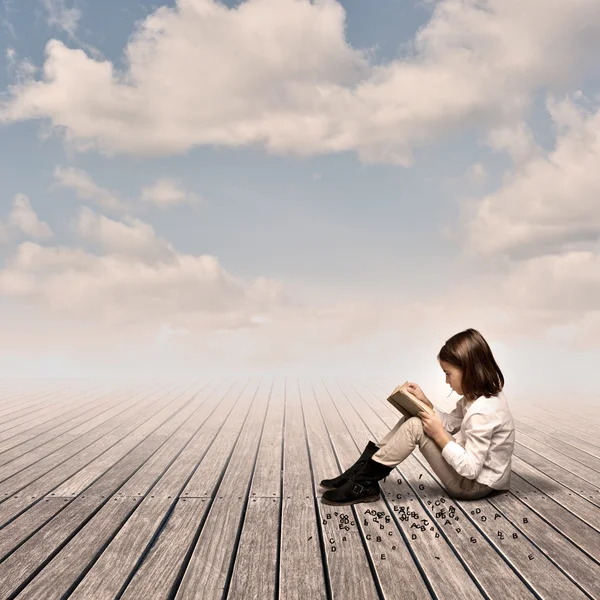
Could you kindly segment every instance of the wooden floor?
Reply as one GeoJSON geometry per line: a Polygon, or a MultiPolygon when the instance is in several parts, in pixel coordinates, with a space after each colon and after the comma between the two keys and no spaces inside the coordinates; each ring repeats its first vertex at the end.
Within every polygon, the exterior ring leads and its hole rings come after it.
{"type": "Polygon", "coordinates": [[[369,439],[377,440],[397,422],[397,415],[385,402],[386,393],[374,383],[284,379],[207,379],[194,385],[155,384],[108,386],[61,385],[24,392],[15,387],[0,392],[0,599],[116,599],[342,599],[562,599],[600,598],[600,409],[563,415],[543,405],[511,406],[517,429],[510,491],[473,501],[454,501],[447,496],[418,449],[381,485],[384,495],[379,502],[334,508],[320,503],[320,479],[334,476],[352,464],[369,439]]]}

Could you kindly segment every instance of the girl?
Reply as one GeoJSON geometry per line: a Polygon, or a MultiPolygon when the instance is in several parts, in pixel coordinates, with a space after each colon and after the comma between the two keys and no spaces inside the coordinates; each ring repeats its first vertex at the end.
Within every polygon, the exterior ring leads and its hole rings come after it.
{"type": "Polygon", "coordinates": [[[462,395],[454,409],[448,414],[434,407],[417,384],[410,383],[409,390],[435,410],[434,416],[421,411],[417,418],[402,409],[404,415],[390,432],[376,444],[370,441],[357,462],[339,477],[321,482],[321,486],[329,489],[321,496],[324,504],[342,505],[374,501],[380,498],[378,482],[409,456],[417,445],[450,496],[459,499],[471,499],[482,498],[494,490],[505,490],[509,488],[515,436],[513,419],[503,391],[504,378],[485,339],[477,330],[468,329],[449,338],[439,352],[437,359],[446,376],[446,381],[454,391],[462,395]]]}

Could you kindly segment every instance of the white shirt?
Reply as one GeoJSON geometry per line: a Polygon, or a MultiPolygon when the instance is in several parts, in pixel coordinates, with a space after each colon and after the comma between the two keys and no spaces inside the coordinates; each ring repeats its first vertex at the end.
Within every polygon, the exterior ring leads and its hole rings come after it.
{"type": "Polygon", "coordinates": [[[498,395],[488,398],[481,396],[473,401],[467,401],[464,396],[459,399],[455,408],[448,414],[434,407],[435,412],[439,415],[447,432],[453,434],[458,430],[455,440],[448,442],[442,451],[442,456],[459,474],[469,479],[473,479],[492,488],[504,490],[509,488],[511,471],[511,462],[515,439],[515,431],[513,419],[504,392],[500,391],[498,395]]]}

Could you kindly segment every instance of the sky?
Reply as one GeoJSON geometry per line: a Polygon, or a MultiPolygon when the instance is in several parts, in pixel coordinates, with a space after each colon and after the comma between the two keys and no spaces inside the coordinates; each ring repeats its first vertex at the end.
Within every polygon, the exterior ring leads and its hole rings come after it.
{"type": "Polygon", "coordinates": [[[377,2],[322,0],[173,1],[1,0],[0,30],[3,64],[0,70],[0,377],[193,376],[218,373],[295,374],[375,377],[386,386],[413,380],[434,395],[450,391],[435,357],[446,340],[463,329],[476,328],[486,338],[505,377],[507,395],[541,400],[566,394],[594,400],[600,388],[594,373],[600,357],[600,89],[600,3],[596,0],[383,0],[377,2]]]}

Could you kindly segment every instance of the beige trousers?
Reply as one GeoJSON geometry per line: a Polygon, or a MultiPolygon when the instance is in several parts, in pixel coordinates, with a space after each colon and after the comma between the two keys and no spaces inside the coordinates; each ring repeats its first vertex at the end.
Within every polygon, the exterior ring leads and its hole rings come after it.
{"type": "Polygon", "coordinates": [[[460,475],[444,458],[441,450],[435,441],[424,432],[422,420],[418,417],[414,417],[406,411],[401,412],[406,416],[401,418],[391,431],[378,442],[380,449],[373,455],[372,459],[387,466],[394,467],[406,459],[413,451],[417,445],[450,496],[457,499],[475,499],[485,497],[493,488],[460,475]]]}

